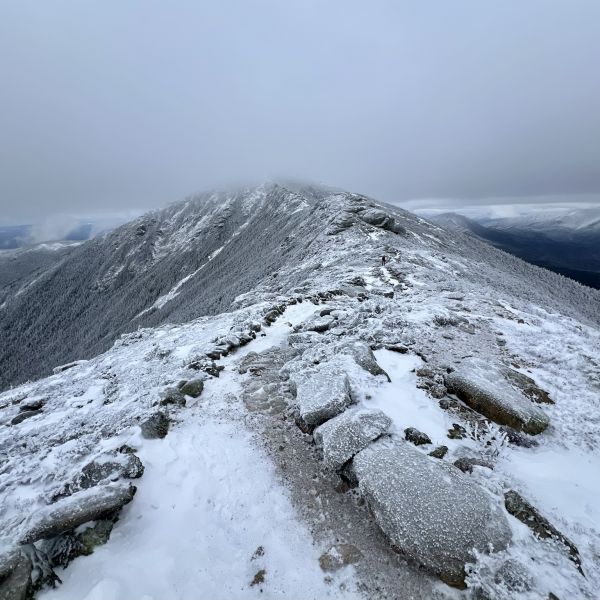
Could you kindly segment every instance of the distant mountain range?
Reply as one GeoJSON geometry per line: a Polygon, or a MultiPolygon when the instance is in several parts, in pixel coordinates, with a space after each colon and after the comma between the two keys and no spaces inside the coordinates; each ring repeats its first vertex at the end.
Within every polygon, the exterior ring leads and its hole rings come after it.
{"type": "MultiPolygon", "coordinates": [[[[11,250],[21,248],[32,243],[32,231],[34,226],[30,224],[23,225],[0,226],[0,250],[11,250]]],[[[92,237],[94,227],[92,223],[79,223],[59,241],[83,241],[92,237]]]]}
{"type": "Polygon", "coordinates": [[[486,241],[496,247],[531,263],[548,269],[566,276],[588,286],[600,289],[600,209],[582,209],[576,210],[544,213],[540,211],[516,217],[488,217],[475,220],[460,214],[450,212],[428,217],[432,221],[452,231],[469,234],[486,241]]]}

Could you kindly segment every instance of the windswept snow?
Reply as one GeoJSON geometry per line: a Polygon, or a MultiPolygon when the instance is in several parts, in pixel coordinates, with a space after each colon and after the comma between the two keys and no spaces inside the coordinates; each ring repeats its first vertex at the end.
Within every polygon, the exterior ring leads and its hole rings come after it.
{"type": "MultiPolygon", "coordinates": [[[[319,552],[304,525],[298,520],[285,491],[277,480],[269,462],[258,450],[242,425],[204,418],[205,406],[199,406],[186,414],[186,423],[178,427],[164,440],[142,440],[135,436],[124,441],[139,448],[139,455],[146,468],[133,503],[125,509],[108,543],[96,550],[92,556],[80,558],[58,575],[64,580],[62,585],[38,596],[46,600],[136,600],[243,598],[298,598],[298,591],[302,589],[302,598],[313,599],[353,596],[340,593],[337,586],[325,584],[318,565],[319,552]],[[254,576],[262,569],[266,570],[264,584],[251,586],[254,576]]],[[[226,404],[226,395],[219,398],[211,392],[205,402],[226,404]]]]}

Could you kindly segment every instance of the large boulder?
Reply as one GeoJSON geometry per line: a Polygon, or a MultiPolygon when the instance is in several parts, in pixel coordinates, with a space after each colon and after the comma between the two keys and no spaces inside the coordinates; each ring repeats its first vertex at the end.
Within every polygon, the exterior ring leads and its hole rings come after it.
{"type": "Polygon", "coordinates": [[[81,491],[33,513],[26,521],[23,526],[23,533],[20,540],[21,543],[32,543],[42,539],[46,539],[73,529],[87,522],[97,520],[120,509],[126,504],[131,501],[136,491],[136,487],[129,484],[111,484],[95,487],[81,491]]]}
{"type": "Polygon", "coordinates": [[[508,382],[503,375],[500,369],[480,359],[472,358],[465,360],[455,371],[445,376],[445,384],[449,392],[455,394],[471,408],[495,422],[501,425],[506,425],[520,431],[534,435],[542,432],[550,425],[548,416],[508,382]]]}
{"type": "Polygon", "coordinates": [[[368,444],[388,431],[391,425],[391,419],[380,410],[364,408],[351,408],[318,427],[314,432],[314,438],[318,447],[322,448],[324,463],[331,469],[340,469],[356,454],[368,446],[368,444]]]}
{"type": "Polygon", "coordinates": [[[328,363],[322,363],[315,368],[298,376],[293,376],[290,381],[292,390],[296,395],[296,402],[301,420],[308,426],[317,426],[341,413],[351,403],[350,392],[350,386],[348,376],[336,366],[328,363]]]}
{"type": "Polygon", "coordinates": [[[358,481],[360,490],[367,501],[379,525],[397,551],[438,576],[449,585],[460,587],[464,586],[465,564],[475,561],[474,549],[481,553],[505,549],[511,538],[510,528],[500,505],[495,504],[487,493],[453,466],[430,458],[402,440],[392,440],[383,438],[374,442],[355,456],[352,465],[352,471],[358,481]]]}

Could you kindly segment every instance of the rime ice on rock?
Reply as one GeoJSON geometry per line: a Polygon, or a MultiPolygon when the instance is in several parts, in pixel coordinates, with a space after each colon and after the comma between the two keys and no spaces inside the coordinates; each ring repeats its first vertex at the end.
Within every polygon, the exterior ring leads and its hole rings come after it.
{"type": "Polygon", "coordinates": [[[434,461],[405,442],[381,439],[373,443],[353,458],[353,471],[359,483],[359,487],[374,513],[376,521],[398,551],[413,560],[451,585],[461,586],[464,579],[464,565],[475,560],[473,551],[486,552],[492,547],[494,551],[502,550],[508,545],[511,535],[507,520],[499,505],[494,503],[485,491],[462,474],[458,469],[441,461],[434,461]]]}
{"type": "Polygon", "coordinates": [[[380,410],[357,408],[351,408],[334,418],[324,423],[315,430],[314,435],[316,443],[323,448],[324,464],[333,469],[339,469],[357,453],[367,447],[369,443],[388,431],[391,425],[391,419],[380,410]]]}
{"type": "Polygon", "coordinates": [[[507,382],[500,370],[487,362],[476,358],[471,358],[463,361],[457,369],[445,377],[445,382],[449,391],[455,394],[473,409],[501,425],[507,425],[515,429],[534,435],[543,432],[549,424],[549,419],[546,414],[507,382]]]}
{"type": "Polygon", "coordinates": [[[136,489],[133,485],[110,484],[109,485],[99,486],[76,493],[69,497],[59,501],[32,514],[24,524],[24,532],[20,539],[21,543],[29,543],[54,536],[77,527],[83,524],[97,519],[108,513],[118,510],[133,499],[136,489]]]}
{"type": "Polygon", "coordinates": [[[330,363],[323,363],[310,372],[301,375],[299,382],[296,377],[292,378],[292,384],[296,391],[296,401],[300,416],[306,424],[314,426],[318,425],[342,412],[351,402],[349,380],[346,374],[335,365],[330,363]]]}

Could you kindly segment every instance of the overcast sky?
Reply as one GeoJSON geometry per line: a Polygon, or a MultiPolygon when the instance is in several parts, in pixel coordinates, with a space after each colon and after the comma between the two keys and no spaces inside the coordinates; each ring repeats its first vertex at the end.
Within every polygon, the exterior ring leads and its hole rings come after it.
{"type": "Polygon", "coordinates": [[[475,199],[559,195],[565,198],[600,193],[600,0],[369,0],[305,0],[75,1],[0,0],[0,220],[25,220],[59,213],[84,214],[159,206],[212,186],[282,177],[306,178],[396,202],[417,198],[475,199]]]}

